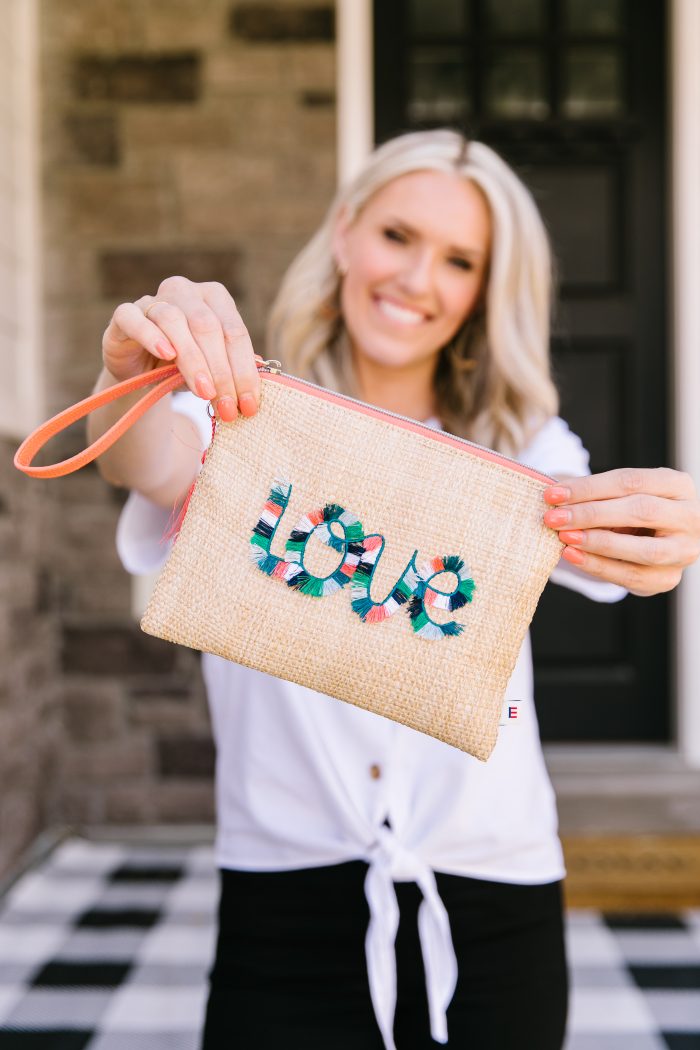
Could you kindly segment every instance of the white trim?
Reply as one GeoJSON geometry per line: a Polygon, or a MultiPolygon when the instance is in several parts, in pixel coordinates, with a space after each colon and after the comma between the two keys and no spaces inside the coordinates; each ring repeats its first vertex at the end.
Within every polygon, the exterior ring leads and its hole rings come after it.
{"type": "Polygon", "coordinates": [[[373,147],[374,141],[373,99],[374,92],[373,73],[373,35],[372,0],[336,0],[337,120],[337,176],[339,185],[348,181],[361,167],[373,147]]]}
{"type": "Polygon", "coordinates": [[[43,420],[45,415],[45,398],[43,356],[41,350],[43,331],[43,298],[41,268],[41,165],[39,117],[40,93],[42,84],[39,59],[39,17],[37,0],[17,0],[22,10],[21,21],[24,40],[24,79],[26,87],[21,114],[27,131],[24,141],[23,163],[27,181],[27,188],[22,209],[21,228],[25,249],[25,278],[22,288],[22,313],[26,320],[25,336],[26,370],[20,384],[20,397],[23,408],[23,424],[26,429],[33,428],[43,420]]]}
{"type": "MultiPolygon", "coordinates": [[[[673,0],[671,7],[671,52],[670,69],[672,108],[671,115],[672,287],[671,293],[674,354],[675,451],[677,467],[689,472],[700,489],[700,295],[698,289],[700,278],[700,79],[698,52],[700,45],[700,3],[696,0],[673,0]]],[[[681,753],[689,766],[700,769],[700,565],[686,571],[676,596],[675,653],[678,706],[678,742],[681,753]]]]}
{"type": "Polygon", "coordinates": [[[12,109],[14,131],[11,137],[11,172],[16,191],[15,232],[12,264],[16,279],[16,297],[11,307],[15,328],[0,350],[5,379],[0,400],[0,433],[14,437],[22,437],[44,417],[44,387],[40,356],[41,316],[40,250],[39,241],[40,219],[40,188],[38,118],[40,84],[38,56],[38,0],[2,0],[0,7],[13,59],[9,102],[12,109]]]}

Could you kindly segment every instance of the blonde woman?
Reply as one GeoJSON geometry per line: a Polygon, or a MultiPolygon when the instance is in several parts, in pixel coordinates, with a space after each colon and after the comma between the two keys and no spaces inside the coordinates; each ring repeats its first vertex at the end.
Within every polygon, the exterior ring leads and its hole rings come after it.
{"type": "MultiPolygon", "coordinates": [[[[217,748],[218,863],[221,870],[220,928],[204,1034],[204,1050],[236,1046],[314,1050],[415,1050],[443,1043],[478,1050],[560,1050],[566,1029],[567,977],[562,931],[561,884],[564,872],[553,793],[544,766],[533,703],[530,648],[525,640],[507,695],[520,709],[518,731],[505,729],[486,765],[426,736],[335,700],[205,654],[203,662],[217,748]]],[[[266,356],[280,357],[287,370],[506,452],[563,481],[547,492],[544,519],[568,545],[552,578],[601,602],[669,590],[700,551],[700,511],[691,479],[673,470],[620,470],[589,477],[587,452],[557,414],[557,396],[549,372],[550,256],[543,225],[529,193],[508,166],[490,149],[447,130],[404,135],[377,149],[355,181],[340,191],[319,231],[290,267],[273,308],[266,356]]],[[[174,277],[150,295],[117,308],[104,334],[101,388],[165,361],[176,360],[189,390],[155,407],[101,462],[107,479],[132,490],[119,526],[118,543],[125,566],[135,572],[153,570],[166,556],[160,539],[173,508],[189,489],[208,439],[207,401],[225,421],[256,413],[260,391],[254,352],[242,319],[225,287],[174,277]]],[[[110,407],[93,420],[93,437],[113,420],[110,407]]]]}

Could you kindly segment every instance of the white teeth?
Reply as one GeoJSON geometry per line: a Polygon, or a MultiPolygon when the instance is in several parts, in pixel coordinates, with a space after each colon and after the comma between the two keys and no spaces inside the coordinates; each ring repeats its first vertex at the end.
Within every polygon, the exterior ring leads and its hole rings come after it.
{"type": "Polygon", "coordinates": [[[381,298],[376,301],[379,308],[389,319],[405,324],[416,325],[422,322],[425,318],[424,314],[415,311],[408,308],[402,307],[390,301],[381,298]]]}

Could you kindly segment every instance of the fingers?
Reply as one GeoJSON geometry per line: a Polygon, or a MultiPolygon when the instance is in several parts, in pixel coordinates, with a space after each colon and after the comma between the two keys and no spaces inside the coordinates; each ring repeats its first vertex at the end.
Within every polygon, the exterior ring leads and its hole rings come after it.
{"type": "Polygon", "coordinates": [[[213,402],[221,418],[227,422],[235,419],[239,410],[246,416],[254,416],[260,401],[260,379],[256,363],[263,359],[254,353],[250,337],[232,298],[224,286],[216,282],[196,284],[183,277],[171,277],[161,283],[156,296],[145,296],[133,303],[125,303],[118,307],[103,337],[103,354],[107,368],[120,378],[140,372],[153,365],[153,358],[175,361],[189,389],[199,397],[213,402]]]}
{"type": "MultiPolygon", "coordinates": [[[[610,559],[652,567],[684,567],[694,562],[700,553],[697,540],[686,534],[667,536],[640,536],[624,534],[604,529],[592,529],[584,531],[563,530],[559,532],[559,537],[562,542],[576,549],[581,554],[591,554],[610,559]]],[[[581,560],[575,564],[584,564],[581,560]]]]}
{"type": "Polygon", "coordinates": [[[230,294],[222,284],[211,282],[203,286],[204,300],[216,315],[220,321],[228,363],[234,383],[238,401],[238,407],[243,415],[249,416],[254,414],[259,404],[260,396],[260,378],[255,362],[262,359],[255,354],[249,334],[230,294]]]}
{"type": "Polygon", "coordinates": [[[545,512],[544,521],[550,528],[571,530],[630,527],[645,528],[655,530],[687,531],[690,517],[695,513],[695,504],[672,497],[664,498],[644,492],[637,495],[596,499],[592,502],[560,505],[545,512]]]}
{"type": "Polygon", "coordinates": [[[545,501],[551,505],[580,503],[597,500],[606,500],[643,494],[670,499],[691,500],[696,498],[695,488],[691,477],[684,472],[665,468],[623,468],[578,478],[568,478],[562,484],[550,487],[545,493],[545,501]]]}
{"type": "Polygon", "coordinates": [[[145,317],[139,302],[135,303],[124,303],[117,307],[103,335],[102,344],[103,361],[106,368],[117,379],[125,379],[139,374],[153,367],[157,360],[171,362],[176,358],[176,351],[159,327],[145,317]]]}
{"type": "Polygon", "coordinates": [[[562,558],[594,577],[611,583],[618,584],[637,596],[644,597],[650,596],[671,590],[677,586],[682,576],[682,568],[676,565],[661,568],[631,563],[584,552],[575,547],[567,546],[562,553],[562,558]]]}
{"type": "Polygon", "coordinates": [[[124,303],[117,307],[113,316],[112,321],[123,335],[137,343],[155,357],[171,362],[176,356],[175,350],[158,326],[144,316],[140,300],[135,303],[124,303]]]}
{"type": "Polygon", "coordinates": [[[248,333],[232,298],[223,285],[216,283],[195,284],[182,277],[172,277],[161,283],[156,297],[149,297],[146,306],[150,319],[167,338],[176,350],[178,366],[188,386],[197,396],[213,401],[221,418],[227,422],[235,419],[240,409],[244,415],[254,415],[259,403],[260,381],[255,361],[260,359],[254,352],[248,333]]]}
{"type": "Polygon", "coordinates": [[[551,506],[544,514],[544,523],[558,531],[560,540],[566,544],[562,557],[591,575],[623,586],[635,594],[646,596],[670,590],[678,584],[684,568],[696,561],[700,553],[700,506],[692,479],[685,473],[665,468],[648,469],[628,468],[582,478],[568,478],[546,490],[543,498],[551,506]]]}

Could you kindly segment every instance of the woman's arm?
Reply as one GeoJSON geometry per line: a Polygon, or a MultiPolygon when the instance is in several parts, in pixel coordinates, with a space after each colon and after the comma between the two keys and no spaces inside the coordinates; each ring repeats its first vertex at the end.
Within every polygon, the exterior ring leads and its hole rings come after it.
{"type": "MultiPolygon", "coordinates": [[[[138,491],[155,503],[171,509],[183,499],[197,474],[201,459],[200,438],[193,423],[181,414],[172,412],[171,395],[167,395],[147,412],[106,452],[99,457],[97,465],[103,477],[113,485],[138,491]]],[[[105,431],[134,403],[143,395],[141,390],[95,411],[88,419],[88,438],[91,443],[105,431]]],[[[95,393],[115,384],[118,380],[103,368],[95,387],[95,393]]]]}

